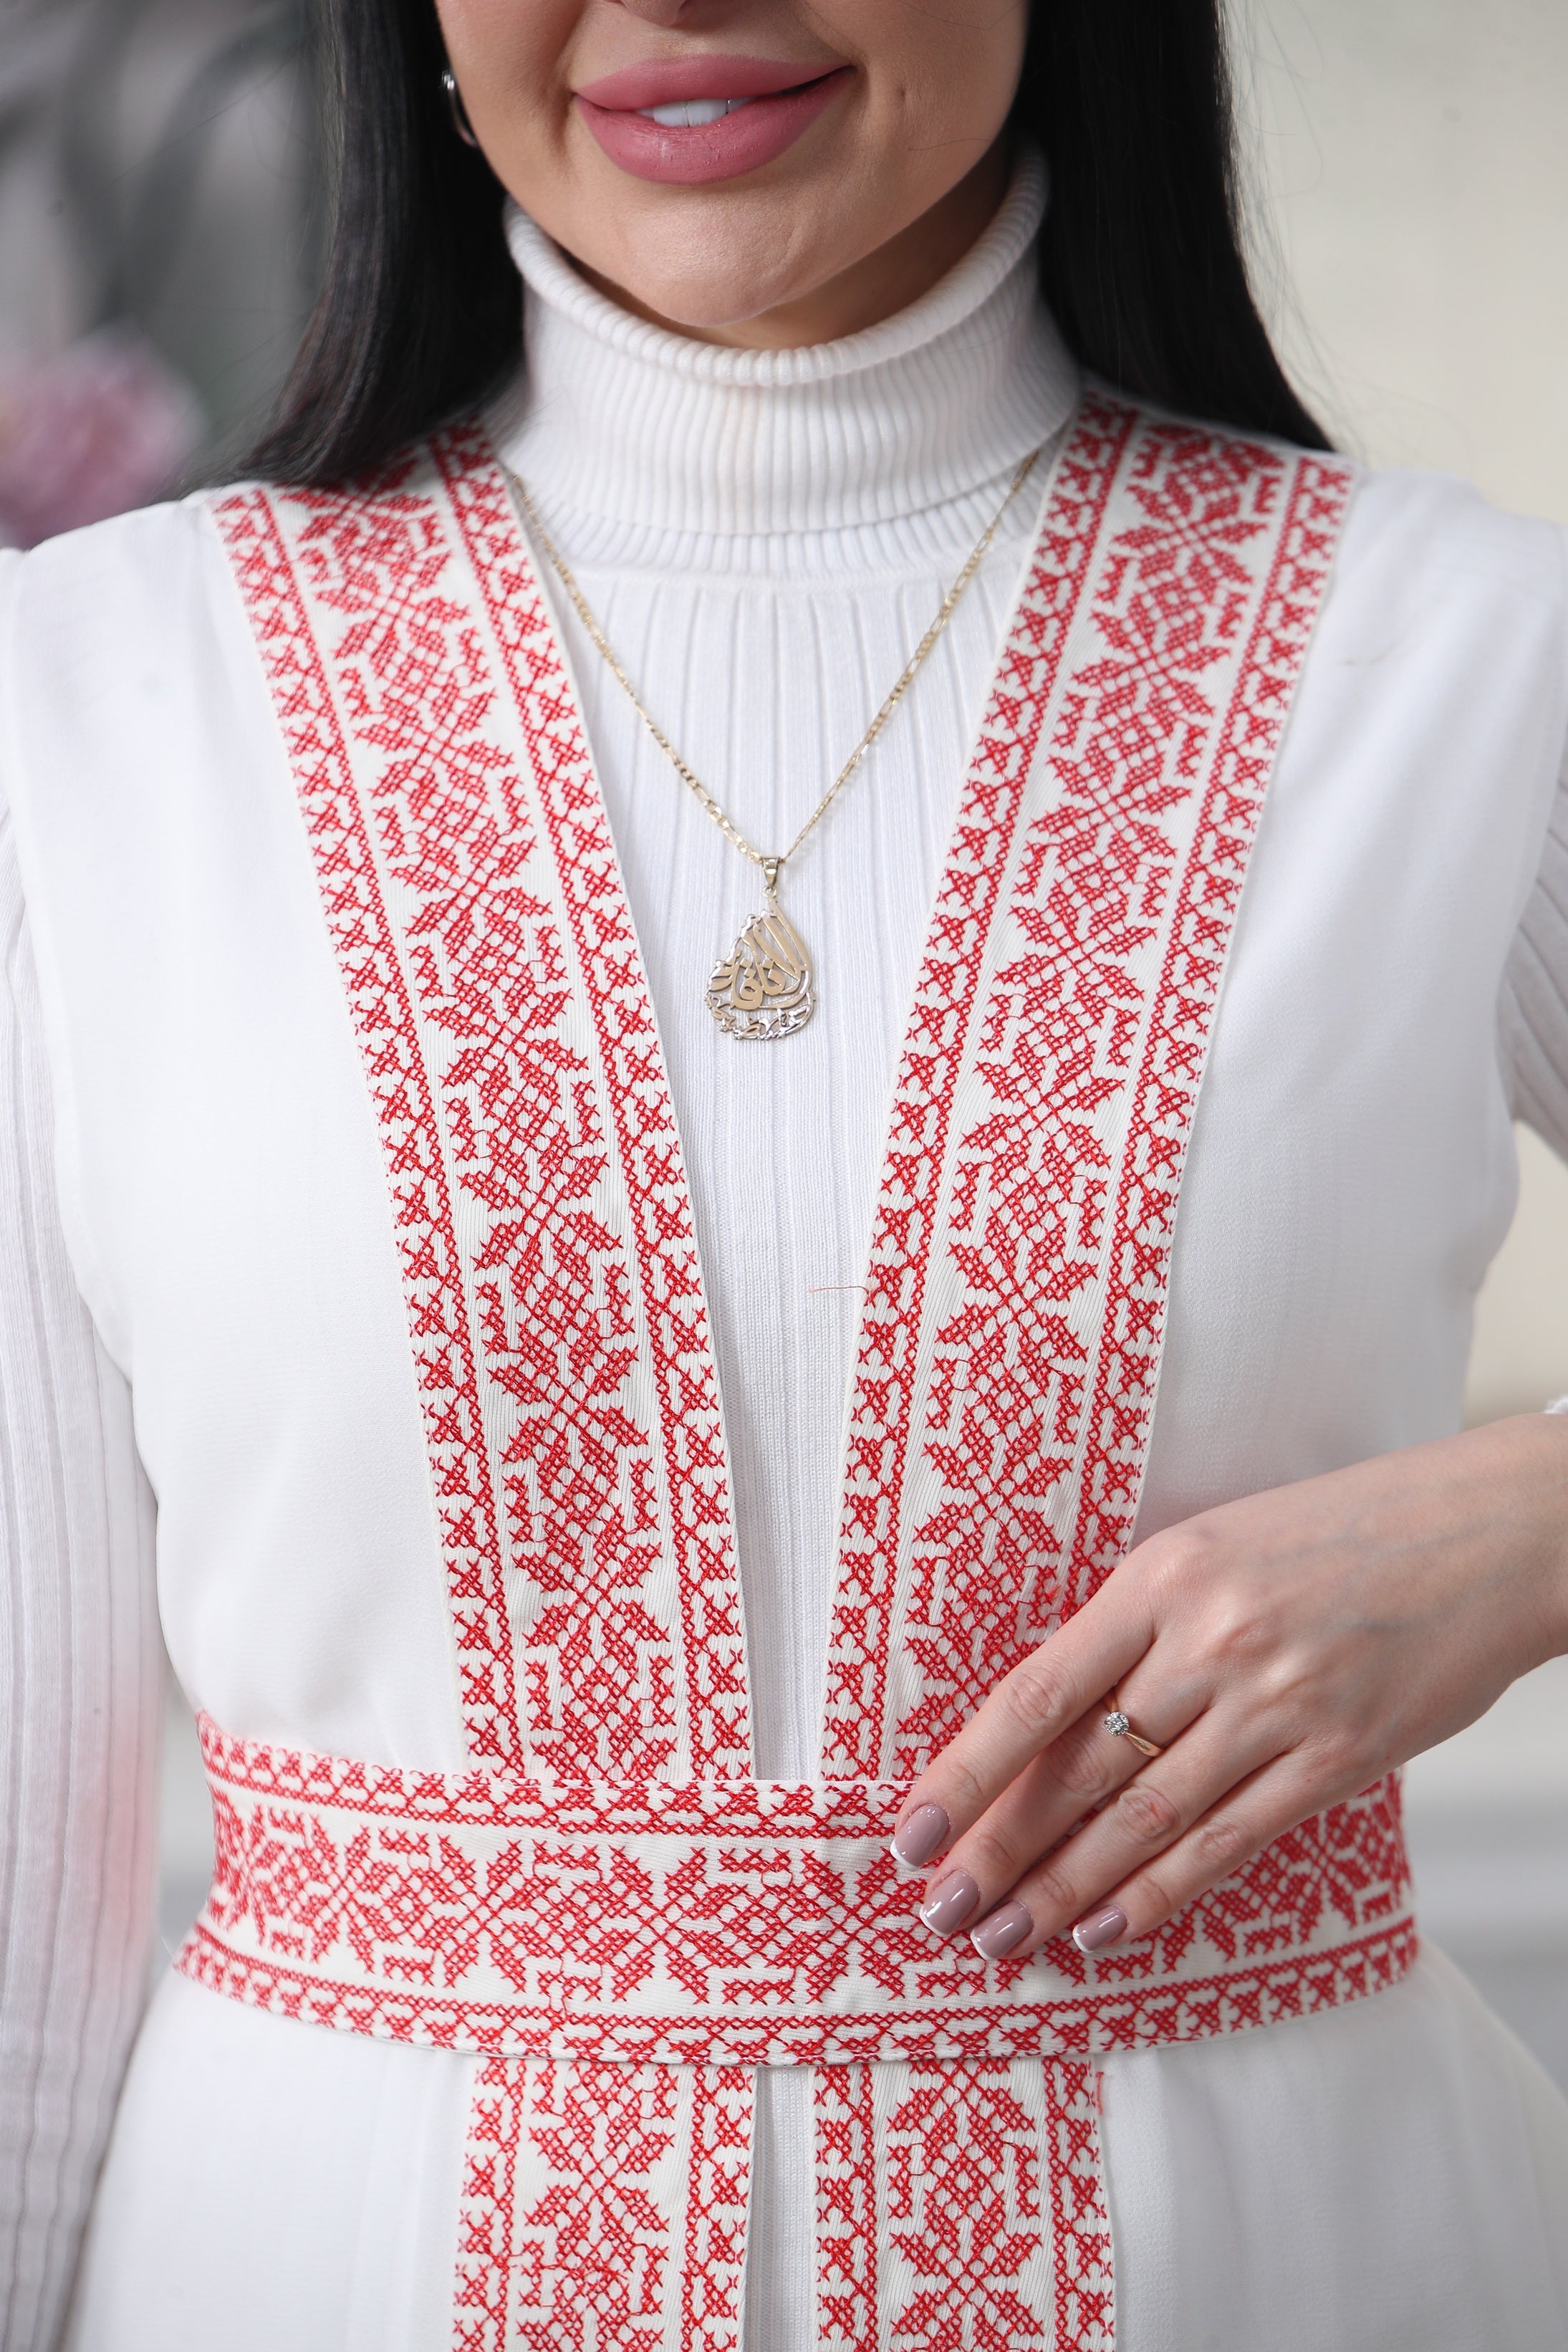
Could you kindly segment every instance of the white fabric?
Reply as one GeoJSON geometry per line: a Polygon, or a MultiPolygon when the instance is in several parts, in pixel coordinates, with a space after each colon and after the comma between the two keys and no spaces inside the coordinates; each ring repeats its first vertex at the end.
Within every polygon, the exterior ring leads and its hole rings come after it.
{"type": "MultiPolygon", "coordinates": [[[[136,1401],[138,1441],[160,1499],[159,1582],[167,1640],[188,1694],[234,1733],[449,1769],[460,1754],[452,1656],[384,1177],[283,752],[234,586],[204,512],[190,506],[125,520],[13,562],[0,634],[5,709],[0,782],[14,801],[44,1013],[18,1000],[18,1049],[54,1083],[60,1206],[77,1285],[136,1401]]],[[[1455,1425],[1475,1286],[1512,1205],[1509,1092],[1563,1126],[1568,944],[1531,895],[1568,721],[1568,588],[1557,534],[1497,516],[1454,483],[1396,475],[1362,488],[1256,850],[1185,1186],[1144,1523],[1455,1425]],[[1515,934],[1540,969],[1497,1013],[1515,934]]],[[[694,348],[622,317],[515,223],[530,291],[527,394],[498,426],[622,656],[663,721],[755,839],[788,840],[874,709],[1028,446],[1061,427],[1072,375],[1030,290],[1039,178],[1027,168],[992,233],[934,297],[866,337],[766,362],[694,348]]],[[[847,1373],[891,1072],[941,848],[1038,499],[1020,502],[896,723],[788,880],[786,900],[818,954],[823,1006],[810,1031],[778,1050],[724,1041],[697,1002],[706,968],[755,903],[755,878],[678,786],[571,622],[564,626],[645,953],[686,1146],[734,1467],[759,1769],[810,1769],[847,1373]]],[[[1438,1962],[1356,2013],[1107,2065],[1105,2130],[1126,2352],[1306,2342],[1316,2279],[1337,2352],[1415,2345],[1394,2305],[1424,2314],[1423,2352],[1562,2342],[1568,2315],[1568,2109],[1438,1962]],[[1511,2278],[1484,2338],[1463,2295],[1432,2310],[1427,2280],[1511,2278]]],[[[288,2026],[167,1979],[140,2040],[99,2196],[72,2339],[87,2352],[444,2347],[470,2061],[288,2026]]],[[[804,2352],[810,2340],[802,2074],[779,2069],[761,2101],[747,2352],[804,2352]]],[[[72,2105],[72,2053],[29,2027],[18,2057],[73,2154],[20,2242],[68,2244],[112,2091],[111,2067],[72,2105]]],[[[74,1887],[10,1919],[30,1984],[90,1985],[130,1945],[74,1887]]],[[[37,1812],[23,1857],[70,1823],[36,1756],[12,1761],[37,1812]]],[[[79,1688],[123,1643],[84,1632],[41,1686],[79,1688]]],[[[42,1256],[36,1283],[57,1320],[81,1309],[42,1256]]],[[[59,1571],[13,1539],[21,1591],[59,1571]]],[[[93,1482],[90,1450],[66,1445],[61,1480],[93,1482]]],[[[8,2345],[47,2343],[47,2314],[14,2326],[8,2345]]]]}
{"type": "MultiPolygon", "coordinates": [[[[1503,1060],[1510,1076],[1514,1110],[1563,1156],[1568,1157],[1568,793],[1566,790],[1554,803],[1531,895],[1511,953],[1505,980],[1501,1020],[1503,1060]]],[[[1558,1399],[1553,1411],[1568,1402],[1558,1399]]]]}
{"type": "Polygon", "coordinates": [[[53,2342],[76,2263],[80,2226],[143,2000],[151,1943],[155,1845],[154,1784],[162,1664],[154,1607],[152,1501],[136,1457],[127,1383],[104,1354],[72,1281],[54,1196],[48,1079],[41,1051],[37,988],[8,820],[0,806],[0,2345],[31,2347],[53,2342]]]}
{"type": "Polygon", "coordinates": [[[1118,2058],[1105,2072],[1103,2123],[1116,2273],[1117,2344],[1134,2352],[1518,2352],[1568,2341],[1568,2179],[1563,2107],[1450,1962],[1428,1950],[1406,1982],[1372,2000],[1235,2040],[1118,2058]]]}

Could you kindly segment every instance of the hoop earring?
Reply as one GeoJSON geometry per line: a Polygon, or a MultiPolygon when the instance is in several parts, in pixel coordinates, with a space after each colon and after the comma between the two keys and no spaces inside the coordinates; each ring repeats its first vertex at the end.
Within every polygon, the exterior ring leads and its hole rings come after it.
{"type": "Polygon", "coordinates": [[[441,84],[445,95],[454,131],[461,141],[471,148],[477,148],[479,143],[471,127],[452,70],[448,66],[441,74],[441,84]]]}

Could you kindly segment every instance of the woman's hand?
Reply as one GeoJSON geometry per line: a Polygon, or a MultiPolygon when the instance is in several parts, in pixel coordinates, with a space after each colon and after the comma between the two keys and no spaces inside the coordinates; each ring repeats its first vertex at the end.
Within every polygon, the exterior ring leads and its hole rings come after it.
{"type": "Polygon", "coordinates": [[[1568,1419],[1531,1414],[1218,1507],[1151,1538],[1128,1556],[1084,1608],[1009,1675],[912,1787],[893,1845],[900,1861],[932,1869],[922,1916],[938,1935],[967,1930],[983,1957],[1020,1956],[1070,1927],[1085,1952],[1145,1935],[1305,1818],[1361,1791],[1394,1767],[1476,1719],[1520,1673],[1568,1648],[1568,1419]],[[1153,1762],[1103,1727],[1111,1692],[1136,1732],[1166,1750],[1153,1762]]]}

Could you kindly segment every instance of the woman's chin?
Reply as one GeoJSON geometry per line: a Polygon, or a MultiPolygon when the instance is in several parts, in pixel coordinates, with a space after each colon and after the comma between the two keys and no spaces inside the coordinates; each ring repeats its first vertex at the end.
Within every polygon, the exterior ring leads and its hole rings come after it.
{"type": "Polygon", "coordinates": [[[610,268],[578,255],[575,263],[580,273],[609,299],[653,324],[699,341],[762,348],[789,339],[788,332],[769,332],[764,321],[787,322],[793,304],[809,302],[821,279],[799,267],[799,255],[790,256],[795,266],[768,272],[744,252],[716,266],[711,236],[688,266],[672,265],[668,256],[619,259],[610,268]]]}

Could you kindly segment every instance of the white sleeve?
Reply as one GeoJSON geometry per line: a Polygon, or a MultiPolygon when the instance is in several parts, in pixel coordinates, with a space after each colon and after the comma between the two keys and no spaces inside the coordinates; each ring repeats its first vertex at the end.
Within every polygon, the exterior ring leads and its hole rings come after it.
{"type": "Polygon", "coordinates": [[[60,2333],[90,2198],[148,1983],[153,1914],[160,1660],[154,1592],[152,1501],[135,1451],[127,1382],[105,1355],[71,1276],[55,1197],[51,1107],[38,1003],[9,818],[0,802],[0,2346],[4,2352],[47,2352],[60,2333]]]}
{"type": "Polygon", "coordinates": [[[1508,961],[1500,1004],[1500,1045],[1513,1113],[1568,1160],[1568,758],[1566,752],[1536,876],[1508,961]]]}

